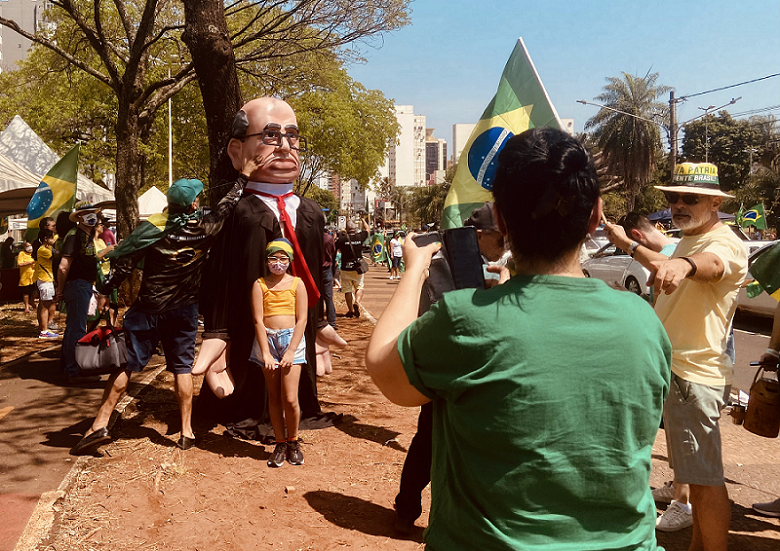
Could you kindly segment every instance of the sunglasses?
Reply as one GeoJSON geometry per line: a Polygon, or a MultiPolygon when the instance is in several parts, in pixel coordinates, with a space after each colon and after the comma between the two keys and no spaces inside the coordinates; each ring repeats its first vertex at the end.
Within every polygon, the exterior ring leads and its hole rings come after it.
{"type": "Polygon", "coordinates": [[[693,194],[682,194],[670,192],[665,192],[666,199],[670,205],[675,205],[678,201],[682,200],[683,203],[690,206],[698,204],[700,200],[700,196],[693,194]]]}

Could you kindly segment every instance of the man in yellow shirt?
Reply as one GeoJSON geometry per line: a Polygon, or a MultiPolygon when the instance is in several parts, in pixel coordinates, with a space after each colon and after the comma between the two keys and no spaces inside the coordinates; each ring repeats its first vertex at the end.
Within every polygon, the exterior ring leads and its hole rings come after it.
{"type": "Polygon", "coordinates": [[[20,277],[19,282],[19,286],[22,293],[24,305],[24,313],[27,314],[31,313],[35,307],[34,292],[35,288],[34,281],[34,261],[32,255],[32,245],[25,240],[24,247],[19,253],[17,257],[17,265],[20,277]]]}
{"type": "Polygon", "coordinates": [[[731,388],[733,364],[726,352],[726,345],[736,304],[737,292],[747,273],[747,250],[730,229],[719,221],[718,210],[724,197],[732,197],[720,190],[716,167],[711,164],[682,163],[675,171],[672,186],[655,186],[665,193],[671,209],[673,222],[684,234],[670,259],[650,262],[655,274],[654,286],[657,299],[655,309],[669,336],[673,349],[670,391],[664,407],[664,421],[670,466],[674,469],[675,483],[690,484],[690,499],[693,510],[693,532],[690,551],[726,551],[731,510],[723,473],[719,420],[721,408],[725,405],[731,388]]]}
{"type": "Polygon", "coordinates": [[[39,339],[53,339],[60,338],[58,334],[48,329],[49,321],[53,318],[55,311],[54,295],[55,294],[52,261],[54,241],[56,237],[51,229],[41,229],[38,238],[41,244],[36,252],[37,260],[35,271],[35,275],[40,298],[37,311],[39,327],[39,339]]]}

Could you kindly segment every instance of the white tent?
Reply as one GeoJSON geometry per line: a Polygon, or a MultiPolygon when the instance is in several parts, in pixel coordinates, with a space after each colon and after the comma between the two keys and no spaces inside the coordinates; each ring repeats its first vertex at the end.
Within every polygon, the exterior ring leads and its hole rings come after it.
{"type": "MultiPolygon", "coordinates": [[[[27,124],[18,114],[0,135],[0,154],[8,158],[37,176],[33,187],[37,187],[41,179],[60,158],[27,124]]],[[[87,200],[95,203],[114,199],[113,193],[95,183],[79,173],[77,183],[77,201],[87,200]]],[[[5,187],[0,179],[0,192],[12,189],[5,187]]]]}
{"type": "Polygon", "coordinates": [[[154,214],[162,212],[167,206],[167,196],[156,187],[153,186],[140,196],[138,200],[140,218],[145,219],[154,214]]]}
{"type": "Polygon", "coordinates": [[[0,154],[0,218],[25,212],[28,204],[40,180],[36,175],[4,156],[0,154]]]}

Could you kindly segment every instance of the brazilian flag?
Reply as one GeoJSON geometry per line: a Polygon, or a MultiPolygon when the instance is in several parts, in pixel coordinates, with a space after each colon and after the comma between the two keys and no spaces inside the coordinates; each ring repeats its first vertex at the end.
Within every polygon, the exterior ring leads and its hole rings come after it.
{"type": "Polygon", "coordinates": [[[757,229],[761,230],[766,229],[766,223],[763,206],[762,204],[758,204],[741,214],[740,226],[744,228],[752,224],[757,229]]]}
{"type": "Polygon", "coordinates": [[[372,235],[371,242],[371,250],[374,263],[379,263],[383,261],[385,256],[384,253],[384,236],[380,233],[376,233],[372,235]]]}
{"type": "Polygon", "coordinates": [[[546,126],[561,129],[560,120],[545,90],[521,38],[517,43],[504,69],[496,94],[487,107],[471,135],[460,157],[455,177],[446,201],[442,217],[442,229],[448,229],[462,226],[463,220],[469,217],[472,211],[492,199],[492,186],[497,167],[499,153],[509,138],[531,128],[546,126]]]}
{"type": "Polygon", "coordinates": [[[76,194],[78,166],[79,144],[77,144],[54,165],[43,178],[33,195],[27,207],[28,228],[26,238],[29,242],[37,238],[40,219],[46,216],[56,218],[61,211],[72,211],[76,198],[76,194]]]}
{"type": "Polygon", "coordinates": [[[154,214],[144,221],[126,238],[122,240],[120,244],[106,255],[107,258],[117,258],[134,253],[155,243],[175,231],[181,228],[190,220],[199,218],[203,213],[199,210],[189,214],[179,213],[175,214],[163,213],[154,214]]]}
{"type": "Polygon", "coordinates": [[[780,302],[780,242],[770,246],[762,253],[755,260],[750,267],[750,273],[755,280],[746,287],[746,291],[749,297],[753,298],[765,291],[776,300],[780,302]]]}

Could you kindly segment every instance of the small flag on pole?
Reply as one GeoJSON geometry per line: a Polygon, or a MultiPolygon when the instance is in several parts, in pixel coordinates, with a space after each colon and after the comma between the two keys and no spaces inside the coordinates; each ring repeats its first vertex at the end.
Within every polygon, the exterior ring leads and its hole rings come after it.
{"type": "Polygon", "coordinates": [[[78,168],[79,143],[77,144],[55,164],[43,178],[36,190],[27,207],[28,228],[26,239],[30,242],[37,237],[40,219],[47,216],[55,218],[62,211],[71,211],[75,204],[78,168]]]}
{"type": "Polygon", "coordinates": [[[504,69],[496,94],[483,113],[460,156],[456,173],[451,189],[446,199],[441,224],[443,229],[460,227],[473,210],[492,199],[492,186],[497,167],[499,153],[509,138],[531,128],[544,127],[562,128],[558,115],[550,100],[521,38],[517,43],[504,69]]]}
{"type": "Polygon", "coordinates": [[[757,204],[742,214],[740,224],[742,228],[752,225],[757,229],[761,230],[766,229],[766,223],[763,206],[762,204],[757,204]]]}

